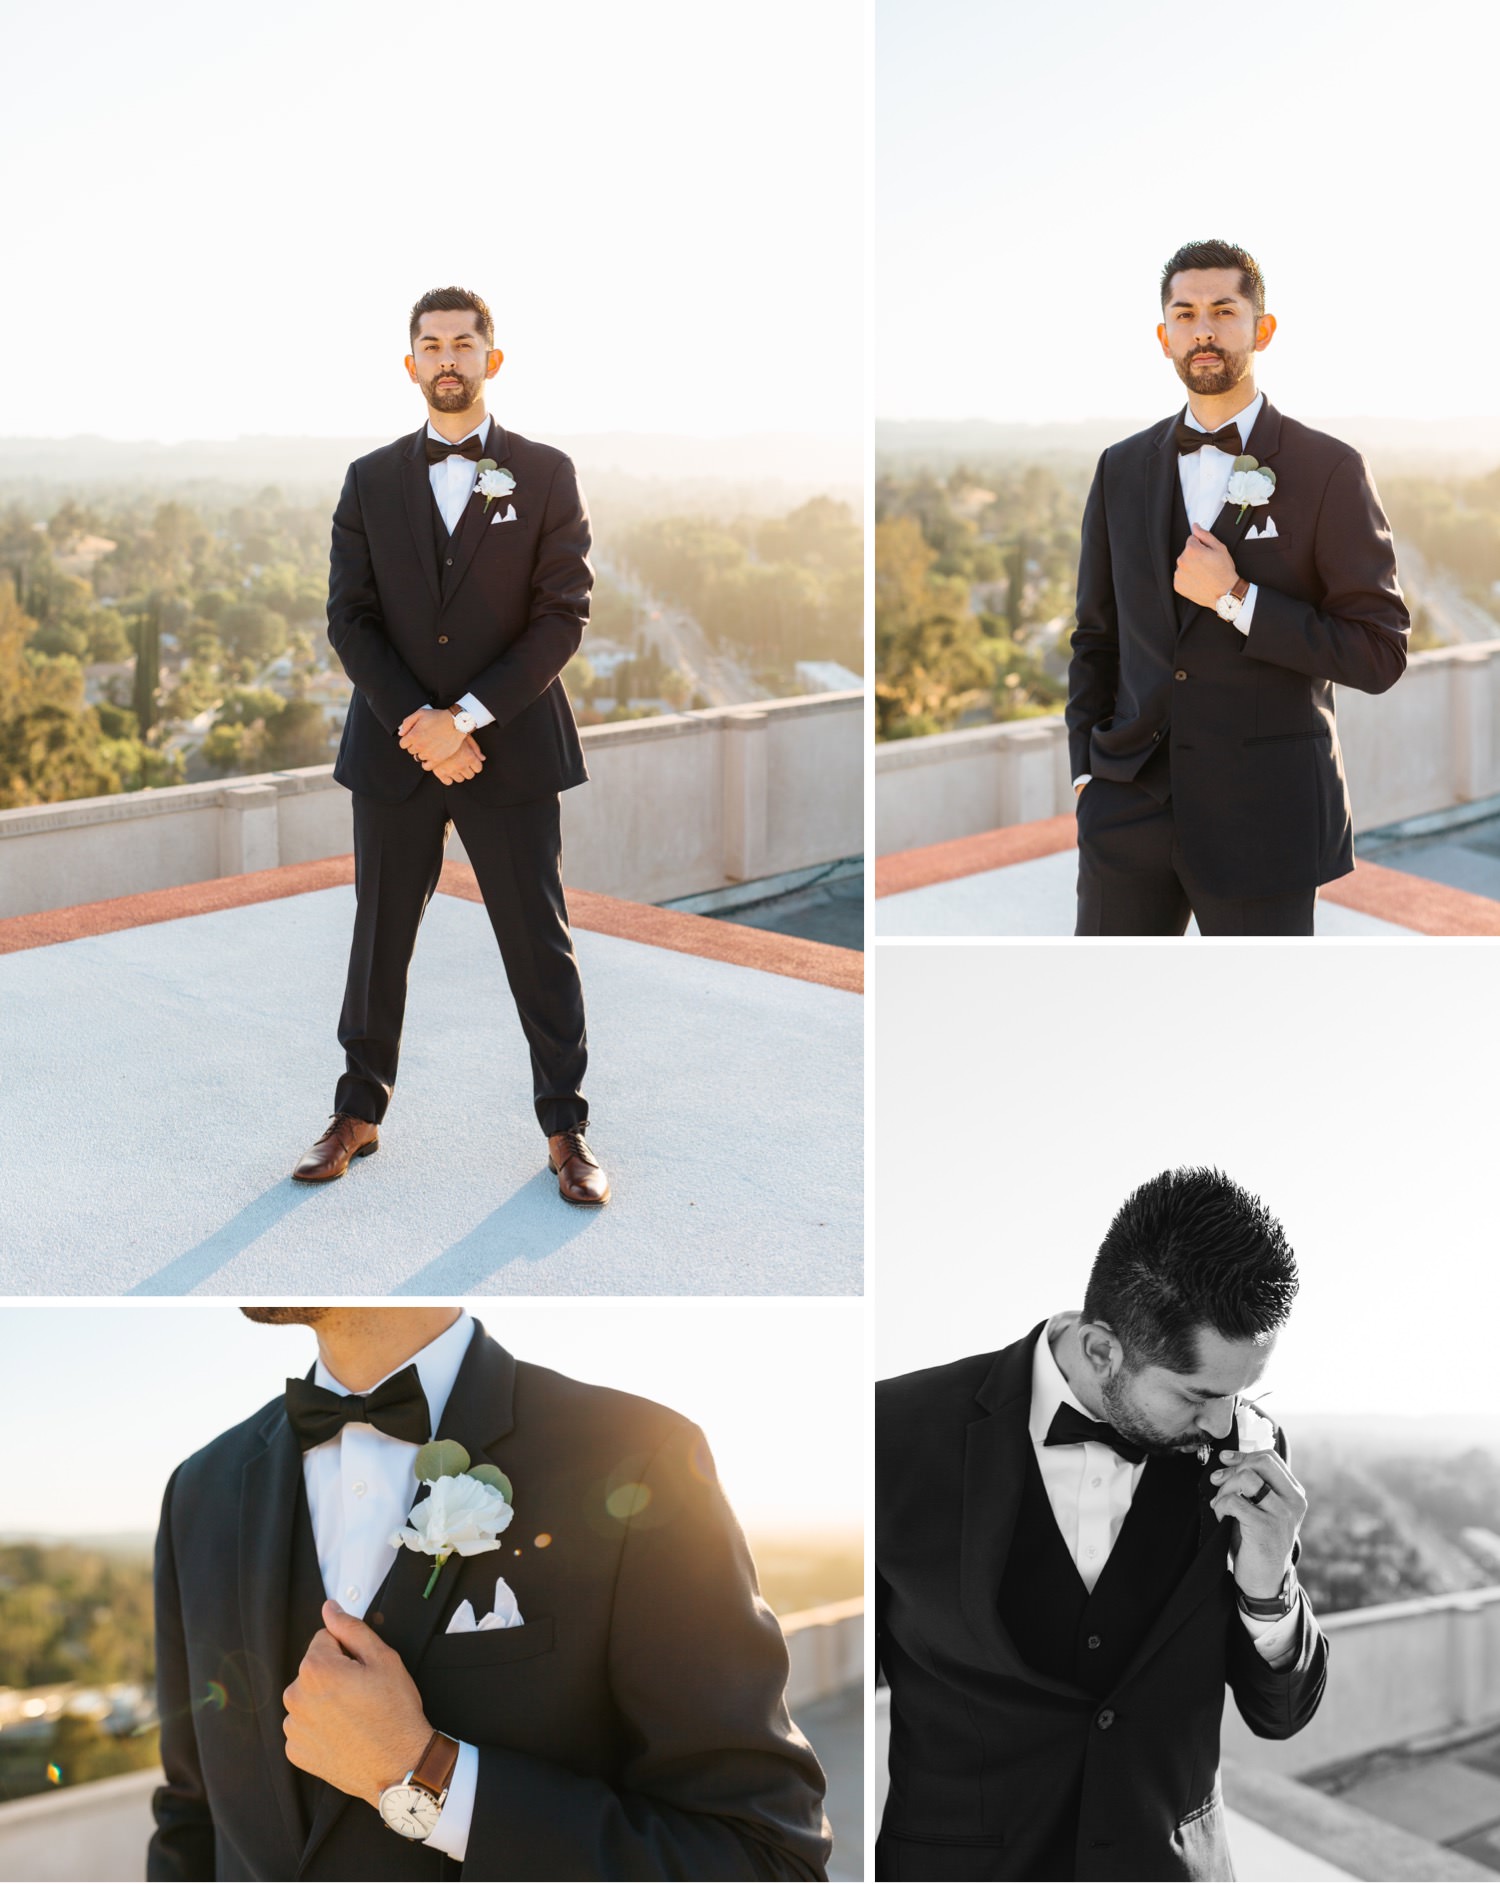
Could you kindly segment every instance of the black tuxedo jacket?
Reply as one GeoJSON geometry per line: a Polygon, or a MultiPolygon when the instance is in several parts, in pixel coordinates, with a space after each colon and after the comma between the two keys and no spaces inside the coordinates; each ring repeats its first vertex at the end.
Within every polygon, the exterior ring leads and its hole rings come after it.
{"type": "Polygon", "coordinates": [[[1353,869],[1350,809],[1335,724],[1334,683],[1380,694],[1404,672],[1409,619],[1397,580],[1390,530],[1366,464],[1352,447],[1283,416],[1266,400],[1252,430],[1246,451],[1277,473],[1270,503],[1245,510],[1226,502],[1212,532],[1229,547],[1237,572],[1259,588],[1248,635],[1173,591],[1174,564],[1188,534],[1173,436],[1179,415],[1106,449],[1100,460],[1084,513],[1067,717],[1072,774],[1132,780],[1166,741],[1176,830],[1185,858],[1208,891],[1222,896],[1268,896],[1312,888],[1353,869]]]}
{"type": "Polygon", "coordinates": [[[507,432],[492,418],[485,452],[517,479],[510,496],[486,502],[476,489],[450,542],[446,540],[429,481],[425,452],[426,427],[351,463],[333,519],[328,610],[329,638],[355,688],[335,767],[335,778],[354,792],[397,804],[415,792],[425,773],[398,744],[400,722],[423,705],[449,706],[471,691],[496,718],[475,735],[485,760],[481,773],[457,789],[478,804],[497,806],[535,801],[586,781],[587,773],[572,711],[559,676],[580,645],[588,615],[591,580],[589,518],[572,463],[563,452],[507,432]],[[515,521],[497,521],[512,506],[515,521]]]}
{"type": "Polygon", "coordinates": [[[404,1548],[365,1617],[403,1657],[434,1726],[479,1748],[477,1798],[463,1867],[386,1829],[373,1807],[295,1771],[284,1754],[282,1694],[307,1643],[289,1638],[289,1582],[303,1474],[301,1453],[279,1398],[179,1466],[166,1492],[157,1549],[157,1659],[165,1784],[156,1795],[150,1879],[819,1879],[828,1853],[819,1764],[784,1710],[787,1654],[699,1431],[668,1409],[516,1361],[477,1327],[441,1424],[441,1434],[503,1468],[514,1484],[516,1516],[499,1552],[448,1560],[430,1599],[422,1596],[431,1560],[404,1548]],[[513,1629],[445,1635],[452,1612],[468,1597],[481,1617],[491,1608],[497,1573],[514,1589],[524,1622],[513,1629]],[[606,1501],[621,1484],[644,1486],[635,1517],[615,1518],[606,1501]]]}
{"type": "Polygon", "coordinates": [[[1106,1700],[1034,1671],[1000,1621],[999,1594],[1025,1478],[1033,1355],[1041,1328],[1003,1350],[877,1384],[876,1647],[891,1695],[890,1787],[877,1854],[877,1878],[1032,1879],[1061,1796],[1081,1790],[1076,1878],[1102,1881],[1230,1878],[1218,1780],[1220,1732],[1226,1681],[1252,1731],[1267,1738],[1289,1738],[1312,1718],[1326,1678],[1327,1646],[1304,1598],[1294,1660],[1277,1671],[1260,1656],[1236,1612],[1227,1520],[1216,1524],[1206,1509],[1197,1556],[1106,1700]]]}

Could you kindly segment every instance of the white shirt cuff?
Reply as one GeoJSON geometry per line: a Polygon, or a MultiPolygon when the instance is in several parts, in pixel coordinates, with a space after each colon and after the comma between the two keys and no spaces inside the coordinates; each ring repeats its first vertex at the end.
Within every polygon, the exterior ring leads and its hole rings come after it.
{"type": "Polygon", "coordinates": [[[433,1831],[424,1842],[426,1846],[443,1853],[461,1864],[464,1860],[470,1831],[477,1788],[478,1753],[476,1747],[468,1743],[460,1743],[456,1767],[441,1811],[433,1831]]]}
{"type": "Polygon", "coordinates": [[[477,726],[481,728],[493,723],[495,717],[473,693],[467,693],[460,698],[459,705],[474,717],[477,726]]]}
{"type": "Polygon", "coordinates": [[[1243,634],[1248,635],[1258,590],[1256,584],[1251,584],[1235,617],[1234,626],[1243,634]]]}
{"type": "Polygon", "coordinates": [[[1294,1645],[1298,1628],[1301,1597],[1300,1592],[1286,1618],[1268,1619],[1249,1616],[1236,1606],[1241,1621],[1254,1640],[1257,1651],[1264,1659],[1274,1665],[1291,1651],[1294,1645]]]}
{"type": "Polygon", "coordinates": [[[1092,775],[1084,772],[1072,781],[1075,791],[1080,787],[1091,781],[1092,775]]]}

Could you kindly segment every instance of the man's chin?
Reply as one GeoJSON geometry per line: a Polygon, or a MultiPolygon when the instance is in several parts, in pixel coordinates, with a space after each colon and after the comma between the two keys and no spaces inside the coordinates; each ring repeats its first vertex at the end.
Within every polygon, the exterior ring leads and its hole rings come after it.
{"type": "Polygon", "coordinates": [[[240,1306],[240,1313],[253,1322],[265,1325],[313,1325],[322,1320],[330,1311],[327,1306],[240,1306]]]}

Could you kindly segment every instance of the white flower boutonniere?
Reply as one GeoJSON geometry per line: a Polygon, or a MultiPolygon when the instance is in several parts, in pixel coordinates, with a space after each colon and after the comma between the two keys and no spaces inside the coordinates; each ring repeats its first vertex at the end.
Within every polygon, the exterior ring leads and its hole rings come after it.
{"type": "Polygon", "coordinates": [[[485,458],[478,461],[476,488],[485,498],[485,509],[487,513],[490,502],[497,498],[506,496],[516,488],[516,479],[509,470],[496,465],[495,461],[485,458]]]}
{"type": "Polygon", "coordinates": [[[1243,519],[1246,509],[1268,504],[1276,484],[1276,473],[1268,467],[1261,466],[1253,456],[1243,455],[1234,459],[1226,493],[1226,500],[1240,505],[1239,517],[1243,519]]]}
{"type": "Polygon", "coordinates": [[[391,1535],[390,1543],[434,1556],[436,1562],[422,1596],[429,1597],[444,1565],[453,1552],[465,1557],[499,1549],[499,1537],[514,1518],[511,1483],[503,1472],[488,1463],[472,1468],[467,1450],[453,1440],[436,1440],[420,1448],[414,1463],[416,1478],[430,1487],[429,1494],[410,1512],[408,1524],[391,1535]]]}

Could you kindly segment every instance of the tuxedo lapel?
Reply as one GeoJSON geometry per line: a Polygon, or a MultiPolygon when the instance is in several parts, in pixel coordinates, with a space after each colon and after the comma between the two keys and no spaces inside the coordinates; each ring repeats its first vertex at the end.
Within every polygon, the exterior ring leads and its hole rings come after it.
{"type": "MultiPolygon", "coordinates": [[[[1279,447],[1281,415],[1265,400],[1253,426],[1244,452],[1264,465],[1279,447]]],[[[1236,505],[1227,498],[1213,524],[1211,533],[1231,551],[1238,546],[1255,519],[1254,507],[1236,505]]]]}
{"type": "Polygon", "coordinates": [[[1000,1617],[1000,1588],[1019,1512],[1028,1461],[1031,1372],[1035,1341],[1046,1337],[1044,1323],[1030,1337],[1001,1352],[977,1397],[987,1413],[966,1428],[964,1489],[960,1557],[960,1602],[969,1628],[992,1658],[1044,1690],[1072,1698],[1084,1691],[1034,1671],[1019,1654],[1000,1617]]]}
{"type": "Polygon", "coordinates": [[[434,602],[440,604],[442,599],[432,555],[433,532],[431,519],[434,501],[427,467],[425,445],[427,428],[425,423],[402,455],[400,471],[403,501],[412,535],[414,549],[434,602]]]}
{"type": "Polygon", "coordinates": [[[1202,1543],[1189,1569],[1155,1619],[1117,1685],[1122,1689],[1202,1603],[1210,1598],[1228,1573],[1228,1520],[1214,1522],[1210,1512],[1206,1541],[1202,1543]]]}
{"type": "Polygon", "coordinates": [[[1174,565],[1181,546],[1172,544],[1173,493],[1181,495],[1174,433],[1178,416],[1174,414],[1162,427],[1148,453],[1146,468],[1146,525],[1152,562],[1166,622],[1174,638],[1178,627],[1177,597],[1174,587],[1174,565]]]}
{"type": "Polygon", "coordinates": [[[282,1409],[278,1407],[261,1430],[266,1444],[243,1468],[240,1494],[238,1588],[242,1632],[249,1668],[256,1672],[256,1715],[277,1808],[295,1853],[302,1848],[307,1834],[294,1774],[287,1759],[280,1698],[282,1675],[286,1663],[293,1525],[303,1489],[301,1449],[282,1409]],[[258,1690],[262,1680],[275,1685],[263,1696],[258,1690]]]}
{"type": "MultiPolygon", "coordinates": [[[[458,590],[481,543],[492,524],[494,512],[479,493],[477,482],[452,539],[452,568],[444,570],[441,599],[446,607],[458,590]]],[[[510,456],[509,436],[492,416],[484,455],[500,466],[510,456]]]]}
{"type": "MultiPolygon", "coordinates": [[[[431,1596],[423,1596],[435,1560],[404,1546],[366,1614],[367,1623],[396,1651],[414,1680],[431,1636],[451,1616],[460,1599],[458,1587],[466,1568],[496,1564],[500,1553],[486,1553],[474,1558],[451,1557],[441,1570],[431,1596]]],[[[457,1440],[470,1454],[471,1464],[502,1462],[490,1453],[514,1428],[513,1405],[516,1364],[512,1356],[487,1337],[478,1321],[434,1438],[457,1440]]],[[[329,1786],[318,1809],[303,1852],[298,1877],[304,1877],[310,1862],[351,1798],[329,1786]]],[[[411,1507],[425,1495],[425,1489],[413,1479],[411,1507]]]]}

